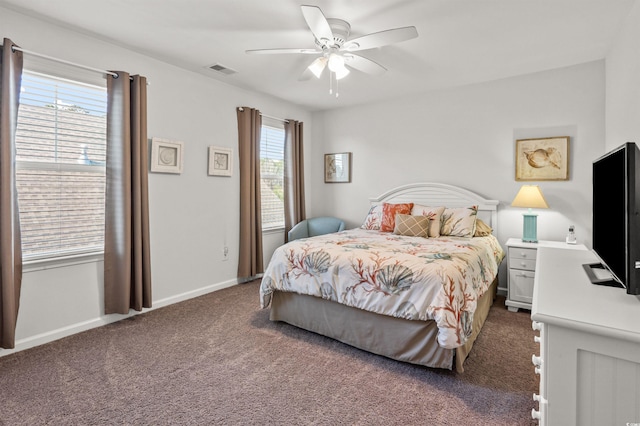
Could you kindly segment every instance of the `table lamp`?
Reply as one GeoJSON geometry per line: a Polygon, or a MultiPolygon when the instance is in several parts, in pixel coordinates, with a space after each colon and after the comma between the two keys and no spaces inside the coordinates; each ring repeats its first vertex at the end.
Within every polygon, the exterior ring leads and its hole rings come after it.
{"type": "Polygon", "coordinates": [[[519,191],[511,204],[512,207],[521,207],[528,208],[527,212],[523,213],[523,234],[522,241],[534,243],[537,242],[537,214],[532,212],[532,208],[549,208],[549,207],[540,189],[537,185],[523,185],[519,191]]]}

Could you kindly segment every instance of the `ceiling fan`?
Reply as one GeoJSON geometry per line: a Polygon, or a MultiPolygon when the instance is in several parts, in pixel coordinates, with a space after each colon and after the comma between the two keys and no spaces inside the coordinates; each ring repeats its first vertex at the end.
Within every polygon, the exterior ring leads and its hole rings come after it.
{"type": "Polygon", "coordinates": [[[314,76],[320,78],[325,68],[329,68],[330,80],[330,93],[333,93],[333,82],[341,79],[347,76],[352,68],[368,74],[379,75],[385,72],[386,68],[370,59],[354,53],[412,39],[418,36],[416,28],[412,26],[391,29],[373,33],[349,40],[351,25],[344,20],[326,17],[318,6],[301,5],[302,13],[307,24],[315,38],[315,48],[282,48],[245,50],[249,54],[302,54],[319,55],[302,73],[299,80],[307,80],[314,76]]]}

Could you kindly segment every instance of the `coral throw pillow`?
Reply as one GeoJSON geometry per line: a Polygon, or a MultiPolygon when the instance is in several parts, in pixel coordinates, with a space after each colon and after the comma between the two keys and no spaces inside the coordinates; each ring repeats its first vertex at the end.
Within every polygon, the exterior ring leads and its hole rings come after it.
{"type": "Polygon", "coordinates": [[[380,231],[385,232],[393,232],[395,227],[395,218],[396,214],[403,214],[410,215],[413,207],[413,203],[399,203],[397,204],[383,203],[383,211],[382,220],[381,224],[380,231]]]}

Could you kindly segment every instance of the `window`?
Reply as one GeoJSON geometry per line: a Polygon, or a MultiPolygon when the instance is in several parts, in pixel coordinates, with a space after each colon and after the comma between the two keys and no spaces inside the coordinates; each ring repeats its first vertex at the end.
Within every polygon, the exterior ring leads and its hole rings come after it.
{"type": "Polygon", "coordinates": [[[285,136],[284,129],[281,123],[279,128],[277,124],[271,125],[262,125],[261,130],[260,153],[261,193],[262,223],[263,230],[284,228],[284,142],[285,136]]]}
{"type": "Polygon", "coordinates": [[[106,88],[63,79],[42,74],[25,71],[23,75],[16,135],[16,176],[21,225],[23,258],[29,260],[60,257],[84,253],[102,252],[104,244],[104,209],[106,138],[106,111],[107,99],[106,88]]]}

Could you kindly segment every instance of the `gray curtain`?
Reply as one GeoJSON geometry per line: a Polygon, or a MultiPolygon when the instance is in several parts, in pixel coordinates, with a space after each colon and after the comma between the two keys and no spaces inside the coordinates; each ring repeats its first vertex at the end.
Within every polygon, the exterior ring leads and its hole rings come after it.
{"type": "Polygon", "coordinates": [[[284,178],[284,198],[285,220],[285,243],[288,239],[288,232],[293,226],[306,218],[305,205],[304,174],[303,132],[303,123],[289,119],[284,123],[285,133],[285,146],[284,157],[285,161],[284,178]]]}
{"type": "Polygon", "coordinates": [[[106,172],[104,274],[105,313],[127,314],[130,308],[140,311],[144,308],[150,308],[152,304],[149,231],[147,121],[146,88],[146,77],[136,76],[130,77],[127,72],[115,71],[119,77],[107,76],[108,107],[107,116],[107,147],[106,172]]]}
{"type": "Polygon", "coordinates": [[[256,109],[244,107],[237,108],[240,184],[240,221],[238,277],[243,280],[252,278],[264,271],[263,261],[261,210],[260,149],[261,128],[262,118],[260,112],[256,109]]]}
{"type": "Polygon", "coordinates": [[[0,347],[7,349],[15,348],[15,331],[18,314],[22,274],[21,238],[15,172],[15,142],[23,60],[22,52],[12,50],[13,42],[5,37],[0,51],[0,209],[0,347]]]}

